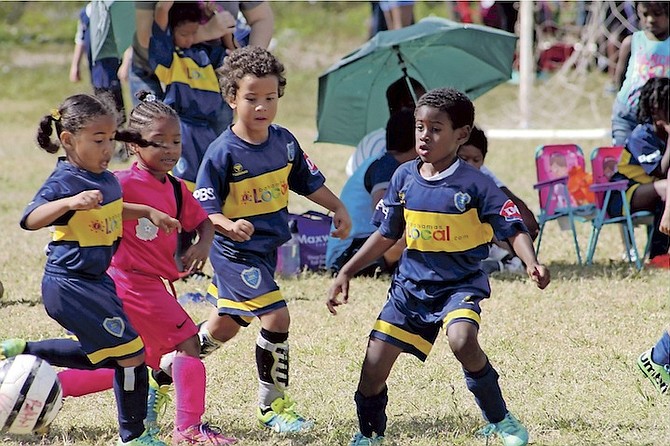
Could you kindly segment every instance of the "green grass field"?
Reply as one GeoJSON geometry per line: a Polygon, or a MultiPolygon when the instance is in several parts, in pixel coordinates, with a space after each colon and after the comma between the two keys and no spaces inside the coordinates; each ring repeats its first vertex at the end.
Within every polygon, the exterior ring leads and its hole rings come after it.
{"type": "MultiPolygon", "coordinates": [[[[593,267],[577,267],[570,234],[549,223],[539,257],[551,270],[553,282],[542,292],[522,276],[501,275],[492,277],[493,297],[484,303],[480,341],[501,376],[501,385],[509,407],[529,429],[532,444],[539,446],[596,445],[670,445],[670,398],[660,396],[634,365],[637,356],[653,344],[670,321],[670,279],[666,271],[646,269],[639,273],[620,259],[623,247],[617,228],[604,229],[593,267]]],[[[88,83],[70,84],[67,79],[77,4],[29,3],[20,23],[10,26],[0,21],[0,138],[0,228],[0,278],[6,290],[0,301],[0,338],[17,337],[36,339],[62,335],[64,330],[47,316],[40,302],[40,287],[48,230],[31,233],[18,228],[22,211],[54,166],[57,158],[36,148],[34,137],[39,119],[72,92],[89,91],[88,83]],[[50,29],[49,40],[39,40],[45,17],[59,22],[62,31],[50,29]]],[[[368,334],[385,298],[387,279],[354,279],[349,303],[333,318],[324,305],[330,279],[324,275],[306,273],[297,279],[279,281],[291,312],[291,392],[303,413],[315,420],[315,430],[300,436],[278,436],[259,429],[254,416],[257,384],[253,351],[259,324],[254,323],[205,362],[208,370],[207,419],[239,438],[241,445],[316,446],[344,445],[357,427],[353,397],[368,334]]],[[[316,78],[328,66],[363,42],[368,3],[273,3],[277,14],[276,53],[287,66],[288,84],[277,121],[294,131],[305,149],[327,177],[329,187],[338,193],[345,180],[344,165],[353,148],[315,143],[316,78]]],[[[395,366],[389,381],[387,444],[402,446],[485,445],[485,441],[474,434],[484,423],[445,339],[440,336],[426,364],[404,354],[395,366]]],[[[46,436],[17,436],[0,434],[2,445],[107,445],[117,441],[116,410],[112,392],[68,400],[46,436]]],[[[487,165],[537,213],[533,151],[543,140],[491,140],[487,165]]],[[[486,129],[504,127],[517,115],[517,87],[506,83],[476,101],[478,123],[486,129]]],[[[569,111],[570,120],[585,127],[607,127],[611,97],[602,97],[594,106],[602,112],[595,115],[589,105],[569,111]]],[[[543,107],[540,98],[566,94],[562,91],[547,91],[536,85],[533,107],[543,107]]],[[[164,438],[168,441],[174,413],[173,404],[162,419],[164,438]]],[[[419,16],[443,11],[440,3],[421,2],[419,16]]],[[[296,213],[316,206],[295,195],[290,208],[296,213]]],[[[586,86],[602,90],[604,75],[590,72],[586,86]]],[[[178,283],[178,291],[205,291],[206,283],[178,283]]],[[[208,314],[208,305],[195,305],[188,308],[196,321],[208,314]]],[[[588,154],[594,146],[608,144],[606,140],[576,140],[588,154]]],[[[550,120],[533,123],[540,128],[564,127],[565,122],[550,120]]],[[[579,226],[581,246],[586,247],[590,226],[579,226]]],[[[0,4],[0,20],[7,19],[7,3],[0,4]]],[[[640,245],[646,239],[638,233],[640,245]]]]}

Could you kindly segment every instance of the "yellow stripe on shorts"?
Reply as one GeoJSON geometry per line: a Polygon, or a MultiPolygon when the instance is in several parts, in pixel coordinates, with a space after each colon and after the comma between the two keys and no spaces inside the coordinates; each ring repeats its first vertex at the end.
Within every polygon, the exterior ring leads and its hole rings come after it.
{"type": "Polygon", "coordinates": [[[468,309],[458,309],[448,313],[444,319],[444,327],[446,328],[449,323],[453,320],[458,318],[462,318],[469,319],[475,321],[479,325],[481,321],[480,315],[476,312],[472,310],[468,309]]]}
{"type": "Polygon", "coordinates": [[[377,320],[374,325],[373,329],[382,333],[386,334],[403,342],[413,346],[427,356],[430,352],[432,348],[432,344],[416,334],[413,334],[389,323],[381,320],[377,320]]]}

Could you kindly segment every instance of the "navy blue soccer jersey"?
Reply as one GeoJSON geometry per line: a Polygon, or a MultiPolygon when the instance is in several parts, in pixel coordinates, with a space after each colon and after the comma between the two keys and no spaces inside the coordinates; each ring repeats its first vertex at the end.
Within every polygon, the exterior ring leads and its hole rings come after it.
{"type": "Polygon", "coordinates": [[[618,181],[624,179],[629,180],[629,186],[639,183],[644,184],[653,182],[656,179],[652,176],[659,168],[661,160],[666,149],[666,143],[657,136],[654,130],[654,126],[648,122],[644,124],[640,124],[635,128],[626,142],[626,146],[622,153],[617,169],[612,177],[611,181],[618,181]]]}
{"type": "Polygon", "coordinates": [[[458,160],[435,180],[427,180],[418,173],[422,161],[418,160],[402,164],[395,172],[383,200],[378,205],[372,220],[384,237],[395,239],[405,236],[407,247],[402,255],[397,272],[399,278],[421,285],[420,298],[430,298],[431,285],[438,287],[448,284],[473,282],[486,296],[489,292],[488,285],[480,268],[480,261],[488,256],[488,246],[494,234],[500,240],[506,239],[521,231],[527,231],[517,208],[490,178],[466,163],[458,160]]]}
{"type": "Polygon", "coordinates": [[[122,234],[122,192],[119,182],[111,172],[106,171],[100,174],[93,173],[74,166],[60,157],[56,167],[25,209],[20,224],[26,230],[25,222],[30,213],[45,203],[72,196],[88,190],[100,190],[104,199],[99,209],[69,211],[52,223],[54,230],[48,250],[47,270],[73,273],[85,276],[97,277],[103,275],[109,266],[113,255],[118,247],[122,234]]]}
{"type": "Polygon", "coordinates": [[[216,139],[207,150],[199,171],[194,195],[209,214],[221,213],[231,220],[246,219],[254,225],[255,231],[250,240],[243,242],[235,242],[217,232],[215,236],[215,245],[223,245],[238,250],[254,251],[263,255],[274,250],[290,238],[288,226],[288,203],[289,189],[301,195],[312,194],[324,185],[325,179],[316,166],[303,151],[295,138],[287,129],[274,124],[269,127],[269,138],[261,144],[254,145],[242,140],[229,128],[216,139]]]}

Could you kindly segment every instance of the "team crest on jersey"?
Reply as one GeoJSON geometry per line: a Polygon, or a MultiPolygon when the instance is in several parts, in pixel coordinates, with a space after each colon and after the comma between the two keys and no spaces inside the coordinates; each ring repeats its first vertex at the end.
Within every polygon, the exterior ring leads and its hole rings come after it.
{"type": "Polygon", "coordinates": [[[140,218],[135,228],[136,232],[136,236],[139,240],[146,241],[150,241],[155,239],[158,235],[158,229],[149,219],[145,218],[140,218]]]}
{"type": "Polygon", "coordinates": [[[112,335],[116,337],[121,338],[125,330],[125,322],[119,317],[114,317],[110,318],[105,318],[103,322],[103,328],[112,335]]]}
{"type": "Polygon", "coordinates": [[[522,219],[519,211],[517,206],[512,202],[509,198],[503,205],[500,210],[499,214],[504,217],[506,221],[521,221],[522,219]]]}
{"type": "Polygon", "coordinates": [[[295,158],[295,144],[292,140],[291,142],[287,143],[286,147],[287,151],[288,160],[289,162],[293,162],[295,158]]]}
{"type": "Polygon", "coordinates": [[[465,212],[466,208],[467,205],[471,202],[471,198],[469,194],[467,193],[461,192],[457,192],[454,196],[454,204],[457,209],[461,212],[465,212]]]}
{"type": "Polygon", "coordinates": [[[243,175],[248,173],[248,170],[245,169],[241,163],[235,163],[233,166],[232,170],[232,174],[234,177],[237,176],[243,175]]]}
{"type": "Polygon", "coordinates": [[[303,152],[303,156],[306,162],[310,172],[313,175],[317,175],[319,172],[319,170],[315,163],[309,158],[307,154],[303,152]]]}
{"type": "Polygon", "coordinates": [[[248,286],[254,289],[258,289],[261,283],[261,274],[259,269],[255,267],[251,267],[242,271],[241,276],[242,281],[248,286]]]}

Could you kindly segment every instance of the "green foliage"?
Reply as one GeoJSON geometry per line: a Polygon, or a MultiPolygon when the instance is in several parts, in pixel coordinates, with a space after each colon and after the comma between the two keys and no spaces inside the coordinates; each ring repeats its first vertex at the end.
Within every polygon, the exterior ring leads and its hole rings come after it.
{"type": "Polygon", "coordinates": [[[36,2],[0,2],[0,46],[20,45],[24,47],[36,48],[46,43],[72,43],[76,27],[79,11],[86,2],[36,2]]]}

